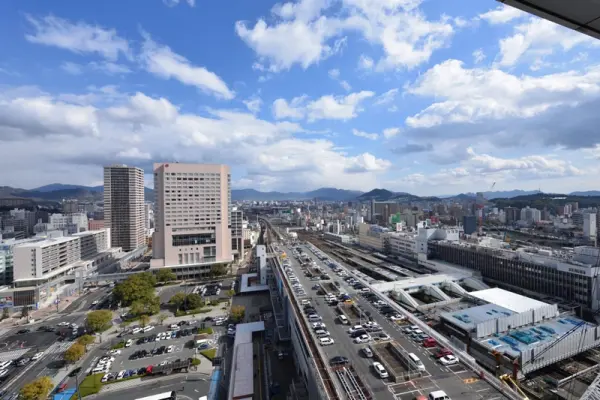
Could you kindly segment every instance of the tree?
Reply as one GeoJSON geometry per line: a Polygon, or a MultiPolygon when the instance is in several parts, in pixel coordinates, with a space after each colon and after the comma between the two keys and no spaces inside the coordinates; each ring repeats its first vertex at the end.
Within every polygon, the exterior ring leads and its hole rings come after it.
{"type": "Polygon", "coordinates": [[[129,277],[124,281],[115,286],[113,290],[113,296],[115,300],[121,303],[121,306],[128,306],[137,301],[141,301],[143,303],[150,301],[155,295],[154,287],[156,283],[156,279],[154,275],[150,273],[142,273],[140,274],[136,274],[129,277]]]}
{"type": "Polygon", "coordinates": [[[45,400],[48,396],[54,386],[53,382],[51,378],[47,376],[43,376],[23,386],[20,391],[20,395],[19,399],[24,400],[45,400]]]}
{"type": "Polygon", "coordinates": [[[168,315],[164,313],[160,313],[157,318],[161,325],[165,322],[164,321],[168,318],[168,315]]]}
{"type": "Polygon", "coordinates": [[[150,320],[149,316],[145,315],[141,315],[139,319],[141,326],[144,327],[150,322],[150,320]]]}
{"type": "Polygon", "coordinates": [[[160,299],[156,296],[155,296],[143,302],[141,301],[136,301],[131,304],[130,313],[137,316],[144,315],[152,315],[158,313],[160,310],[160,299]]]}
{"type": "Polygon", "coordinates": [[[169,303],[169,304],[173,306],[178,310],[182,308],[182,307],[185,303],[186,299],[186,295],[182,292],[178,292],[170,298],[169,303]]]}
{"type": "Polygon", "coordinates": [[[211,266],[210,275],[212,277],[225,275],[227,273],[227,269],[225,265],[223,264],[215,264],[211,266]]]}
{"type": "Polygon", "coordinates": [[[3,308],[2,317],[2,319],[5,319],[10,317],[10,314],[8,308],[3,308]]]}
{"type": "Polygon", "coordinates": [[[87,346],[91,344],[95,343],[95,337],[91,335],[87,334],[86,334],[77,339],[77,343],[84,346],[85,351],[87,351],[87,346]]]}
{"type": "Polygon", "coordinates": [[[203,303],[202,297],[198,294],[194,293],[192,293],[186,296],[186,308],[189,309],[195,309],[201,307],[203,303]]]}
{"type": "Polygon", "coordinates": [[[236,293],[235,290],[232,289],[227,291],[227,295],[230,297],[233,297],[235,294],[236,293]]]}
{"type": "Polygon", "coordinates": [[[22,308],[21,313],[21,318],[25,318],[29,316],[29,307],[26,306],[22,308]]]}
{"type": "Polygon", "coordinates": [[[108,310],[97,310],[91,312],[87,314],[86,324],[89,329],[93,332],[98,332],[103,331],[110,327],[112,318],[112,312],[108,310]]]}
{"type": "Polygon", "coordinates": [[[230,318],[236,323],[243,321],[245,314],[245,307],[240,305],[235,306],[231,307],[230,318]]]}
{"type": "Polygon", "coordinates": [[[69,347],[70,348],[66,350],[64,354],[64,360],[69,363],[74,363],[83,357],[86,351],[84,346],[81,344],[75,343],[69,347]]]}
{"type": "Polygon", "coordinates": [[[166,269],[160,269],[156,274],[156,278],[158,282],[167,282],[176,280],[176,275],[172,270],[166,269]]]}

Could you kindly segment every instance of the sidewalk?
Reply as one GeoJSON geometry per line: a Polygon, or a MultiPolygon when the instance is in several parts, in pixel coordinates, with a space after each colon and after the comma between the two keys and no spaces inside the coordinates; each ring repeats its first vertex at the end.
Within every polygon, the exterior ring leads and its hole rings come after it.
{"type": "MultiPolygon", "coordinates": [[[[70,304],[78,299],[81,295],[75,294],[71,296],[61,297],[57,309],[57,305],[53,303],[39,309],[29,311],[29,319],[33,319],[34,321],[39,322],[56,315],[66,309],[70,304]]],[[[0,327],[9,327],[28,324],[28,318],[21,318],[21,312],[17,311],[12,314],[11,317],[0,321],[0,327]]]]}

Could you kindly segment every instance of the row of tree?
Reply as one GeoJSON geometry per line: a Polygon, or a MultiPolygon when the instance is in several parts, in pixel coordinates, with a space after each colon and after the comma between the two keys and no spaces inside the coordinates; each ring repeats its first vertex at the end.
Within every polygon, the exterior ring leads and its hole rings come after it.
{"type": "Polygon", "coordinates": [[[178,292],[169,300],[169,304],[177,310],[190,310],[200,308],[205,303],[200,295],[195,293],[187,294],[182,292],[178,292]]]}
{"type": "MultiPolygon", "coordinates": [[[[155,293],[155,286],[157,282],[157,277],[150,273],[134,274],[124,281],[116,285],[113,291],[113,298],[119,303],[121,307],[130,307],[130,313],[136,316],[157,314],[160,310],[160,302],[159,298],[155,293]]],[[[170,276],[161,276],[161,279],[170,279],[170,276]]]]}

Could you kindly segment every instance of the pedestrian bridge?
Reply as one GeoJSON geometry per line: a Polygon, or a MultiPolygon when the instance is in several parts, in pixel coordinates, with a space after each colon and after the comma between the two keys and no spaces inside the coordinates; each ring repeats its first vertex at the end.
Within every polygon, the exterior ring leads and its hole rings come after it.
{"type": "Polygon", "coordinates": [[[119,282],[124,280],[133,275],[142,273],[148,271],[142,270],[139,271],[131,272],[114,273],[102,274],[90,276],[82,277],[84,283],[95,283],[104,281],[119,282]]]}

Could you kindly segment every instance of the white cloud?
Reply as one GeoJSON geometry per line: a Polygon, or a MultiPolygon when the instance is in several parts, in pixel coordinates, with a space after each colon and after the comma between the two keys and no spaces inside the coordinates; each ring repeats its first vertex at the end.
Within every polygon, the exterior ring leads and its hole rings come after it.
{"type": "Polygon", "coordinates": [[[343,80],[339,82],[343,89],[347,91],[351,91],[352,87],[351,86],[347,81],[343,80]]]}
{"type": "Polygon", "coordinates": [[[388,139],[396,136],[401,132],[400,128],[395,127],[393,128],[387,128],[383,130],[383,136],[388,139]]]}
{"type": "Polygon", "coordinates": [[[242,101],[245,104],[249,111],[253,112],[251,113],[256,113],[260,112],[262,105],[262,100],[258,97],[254,96],[250,98],[242,101]]]}
{"type": "Polygon", "coordinates": [[[150,153],[145,152],[141,152],[137,147],[132,147],[128,149],[121,151],[117,154],[117,157],[121,158],[130,159],[149,160],[152,158],[151,157],[150,153]]]}
{"type": "Polygon", "coordinates": [[[482,49],[476,49],[472,54],[473,58],[475,63],[478,64],[485,60],[486,57],[482,49]]]}
{"type": "MultiPolygon", "coordinates": [[[[416,8],[421,1],[340,0],[301,0],[295,3],[278,4],[273,10],[275,20],[271,25],[263,18],[258,20],[254,26],[249,26],[245,21],[237,21],[236,32],[256,53],[260,61],[269,63],[269,71],[276,72],[288,69],[297,64],[305,69],[340,51],[346,40],[345,34],[358,32],[368,41],[381,47],[385,53],[377,64],[379,70],[402,68],[413,68],[429,60],[433,52],[447,45],[449,39],[454,32],[451,23],[445,18],[435,21],[430,21],[416,8]],[[324,12],[341,5],[343,12],[332,16],[326,16],[324,12]]],[[[365,57],[359,62],[361,67],[369,69],[375,62],[365,57]]]]}
{"type": "Polygon", "coordinates": [[[325,95],[318,99],[310,102],[306,96],[296,97],[289,103],[284,99],[277,99],[273,104],[273,114],[275,118],[280,119],[286,118],[297,119],[306,118],[310,122],[323,119],[344,120],[354,119],[362,109],[360,105],[362,101],[375,95],[369,91],[362,91],[343,96],[325,95]]]}
{"type": "Polygon", "coordinates": [[[530,17],[525,23],[515,26],[513,34],[500,40],[500,51],[498,63],[500,66],[507,67],[513,66],[523,59],[527,55],[531,55],[534,59],[546,56],[553,53],[558,48],[563,52],[568,51],[579,45],[590,46],[598,46],[598,41],[588,36],[546,20],[535,17],[530,17]]]}
{"type": "Polygon", "coordinates": [[[437,101],[417,114],[405,119],[408,126],[415,128],[425,128],[447,123],[471,123],[485,119],[499,119],[509,117],[528,118],[542,113],[553,107],[564,105],[575,105],[582,101],[594,98],[600,94],[600,66],[592,67],[584,73],[573,71],[536,77],[524,75],[518,77],[496,69],[477,68],[465,69],[462,62],[455,60],[447,60],[424,73],[414,84],[407,87],[407,93],[435,98],[437,101]]]}
{"type": "Polygon", "coordinates": [[[375,64],[373,59],[365,55],[361,55],[359,59],[358,66],[359,69],[364,70],[369,70],[373,69],[374,65],[375,64]]]}
{"type": "MultiPolygon", "coordinates": [[[[166,6],[171,7],[177,6],[180,2],[180,0],[163,0],[163,2],[166,6]]],[[[195,0],[186,0],[186,3],[191,7],[195,7],[195,0]]]]}
{"type": "Polygon", "coordinates": [[[49,15],[39,19],[27,14],[26,18],[33,27],[35,32],[25,36],[28,41],[34,43],[57,47],[81,54],[92,53],[96,53],[110,60],[116,60],[120,54],[130,58],[130,50],[128,41],[118,36],[116,30],[112,29],[108,29],[95,25],[89,25],[83,22],[73,23],[67,20],[49,15]]]}
{"type": "Polygon", "coordinates": [[[61,69],[70,74],[75,75],[80,75],[87,71],[94,71],[101,72],[107,75],[120,75],[127,74],[132,72],[130,68],[124,64],[120,64],[106,61],[98,62],[92,61],[86,65],[69,62],[65,62],[61,65],[61,69]]]}
{"type": "Polygon", "coordinates": [[[358,156],[348,158],[348,164],[345,169],[345,172],[352,173],[378,172],[382,172],[388,169],[393,165],[389,160],[380,159],[369,153],[364,153],[358,156]]]}
{"type": "Polygon", "coordinates": [[[527,16],[528,14],[516,8],[509,6],[505,5],[501,5],[495,9],[479,15],[479,18],[484,20],[493,25],[498,24],[504,24],[516,19],[522,18],[527,16]]]}
{"type": "Polygon", "coordinates": [[[182,56],[173,52],[168,46],[160,45],[153,41],[147,33],[144,33],[145,39],[140,57],[140,61],[147,71],[159,77],[166,79],[175,79],[186,85],[193,86],[205,92],[224,99],[232,99],[236,96],[228,87],[224,81],[216,74],[203,67],[193,65],[189,60],[182,56]]]}
{"type": "Polygon", "coordinates": [[[377,97],[374,103],[374,105],[386,105],[390,104],[394,102],[399,91],[399,89],[396,88],[389,90],[386,92],[377,97]]]}
{"type": "Polygon", "coordinates": [[[356,130],[358,129],[353,129],[352,131],[354,136],[365,138],[371,140],[377,140],[379,137],[379,135],[375,133],[369,133],[362,131],[356,130]]]}
{"type": "Polygon", "coordinates": [[[328,71],[328,73],[329,77],[335,80],[339,79],[340,75],[340,73],[339,69],[332,69],[328,71]]]}
{"type": "Polygon", "coordinates": [[[346,81],[341,79],[341,74],[339,70],[340,69],[332,69],[328,71],[328,73],[329,77],[334,80],[337,81],[344,90],[349,91],[352,89],[351,85],[346,81]]]}

